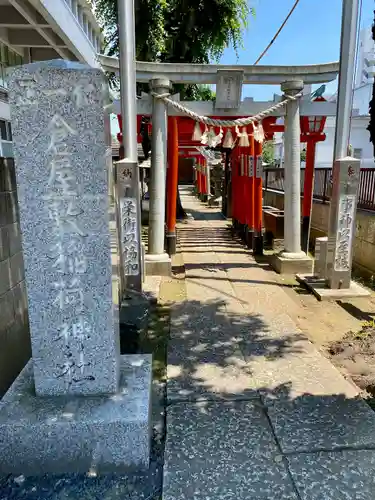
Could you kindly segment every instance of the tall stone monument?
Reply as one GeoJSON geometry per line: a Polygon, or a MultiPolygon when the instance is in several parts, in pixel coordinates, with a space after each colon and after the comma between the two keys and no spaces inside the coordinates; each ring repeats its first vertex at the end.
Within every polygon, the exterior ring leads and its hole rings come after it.
{"type": "Polygon", "coordinates": [[[360,172],[360,160],[351,157],[347,157],[335,161],[333,172],[333,190],[330,202],[330,216],[328,232],[327,255],[327,275],[329,288],[334,289],[346,289],[350,288],[351,280],[352,258],[356,224],[357,196],[360,172]]]}
{"type": "Polygon", "coordinates": [[[107,91],[107,83],[101,71],[80,64],[63,61],[49,61],[16,68],[10,76],[9,86],[21,227],[29,310],[32,356],[31,360],[0,403],[0,472],[36,473],[53,472],[124,469],[133,465],[147,466],[149,457],[149,416],[151,361],[149,356],[120,356],[118,322],[112,299],[108,185],[105,122],[108,117],[104,108],[107,91]]]}
{"type": "Polygon", "coordinates": [[[312,290],[319,300],[329,300],[352,297],[367,296],[371,293],[351,279],[353,252],[353,248],[356,226],[357,195],[360,173],[360,160],[350,157],[335,160],[333,172],[333,188],[330,203],[330,215],[328,233],[328,237],[316,239],[316,263],[314,275],[297,275],[298,280],[312,290]]]}

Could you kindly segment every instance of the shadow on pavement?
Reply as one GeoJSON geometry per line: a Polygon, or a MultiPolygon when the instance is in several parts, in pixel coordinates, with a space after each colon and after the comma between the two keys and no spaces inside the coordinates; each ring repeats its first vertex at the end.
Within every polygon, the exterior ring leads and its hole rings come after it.
{"type": "Polygon", "coordinates": [[[167,500],[212,500],[234,494],[237,500],[280,499],[312,500],[353,498],[366,500],[372,497],[375,485],[375,414],[359,396],[356,388],[345,381],[328,360],[322,357],[286,315],[267,323],[257,314],[235,313],[230,311],[226,300],[199,301],[189,300],[173,306],[168,354],[167,409],[167,428],[163,496],[167,500]]]}

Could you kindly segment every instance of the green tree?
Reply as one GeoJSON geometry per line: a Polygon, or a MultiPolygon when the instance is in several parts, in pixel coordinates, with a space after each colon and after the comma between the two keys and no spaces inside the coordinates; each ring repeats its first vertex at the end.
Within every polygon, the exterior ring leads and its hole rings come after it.
{"type": "MultiPolygon", "coordinates": [[[[242,34],[248,23],[249,14],[254,14],[254,9],[248,7],[247,0],[135,0],[136,26],[136,54],[137,60],[177,63],[208,63],[212,60],[218,60],[226,46],[233,46],[236,51],[242,44],[242,34]]],[[[107,45],[106,51],[108,55],[119,55],[119,45],[117,25],[117,0],[96,0],[95,5],[96,16],[101,24],[106,37],[107,45]]],[[[175,91],[182,93],[182,98],[195,99],[201,99],[202,91],[197,85],[176,86],[175,91]]],[[[205,89],[203,95],[212,99],[214,94],[209,89],[205,89]]]]}
{"type": "Polygon", "coordinates": [[[214,101],[216,97],[216,93],[207,85],[191,85],[186,89],[182,88],[183,93],[186,98],[190,98],[191,100],[214,101]]]}
{"type": "Polygon", "coordinates": [[[267,141],[266,140],[263,144],[262,154],[264,162],[265,163],[271,165],[274,163],[274,142],[271,140],[267,141]]]}

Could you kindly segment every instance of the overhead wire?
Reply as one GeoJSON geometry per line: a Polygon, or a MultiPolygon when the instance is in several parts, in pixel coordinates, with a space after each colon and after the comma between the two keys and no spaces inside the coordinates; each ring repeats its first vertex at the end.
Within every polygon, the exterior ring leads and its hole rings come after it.
{"type": "MultiPolygon", "coordinates": [[[[355,68],[353,76],[352,89],[352,96],[351,98],[352,102],[351,111],[349,119],[349,130],[351,130],[353,114],[353,106],[355,87],[355,83],[357,79],[358,75],[359,67],[359,63],[360,41],[360,34],[362,21],[363,9],[363,0],[360,0],[359,9],[359,15],[357,27],[356,51],[355,58],[355,68]]],[[[350,149],[350,135],[349,138],[349,142],[348,149],[350,149]]],[[[348,153],[349,155],[349,150],[348,153]]]]}
{"type": "Polygon", "coordinates": [[[254,65],[257,65],[267,52],[271,46],[275,41],[286,24],[292,14],[296,8],[300,1],[301,0],[296,0],[293,6],[287,16],[278,30],[270,42],[255,62],[254,65]]]}

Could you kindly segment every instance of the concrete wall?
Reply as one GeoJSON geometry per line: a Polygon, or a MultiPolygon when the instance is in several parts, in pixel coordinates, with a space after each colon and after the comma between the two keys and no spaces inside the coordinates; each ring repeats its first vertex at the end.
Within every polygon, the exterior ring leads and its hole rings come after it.
{"type": "Polygon", "coordinates": [[[31,355],[28,322],[26,287],[25,286],[23,260],[18,213],[15,173],[13,161],[0,158],[0,397],[4,394],[31,355]]]}
{"type": "MultiPolygon", "coordinates": [[[[366,275],[370,276],[375,275],[375,213],[362,210],[358,210],[356,222],[356,235],[354,243],[354,265],[366,275]]],[[[329,203],[324,204],[317,200],[313,202],[312,219],[312,231],[310,232],[314,241],[316,237],[326,235],[328,231],[329,203]]],[[[282,209],[284,208],[284,194],[271,191],[264,192],[264,193],[264,205],[270,205],[282,209]]]]}

